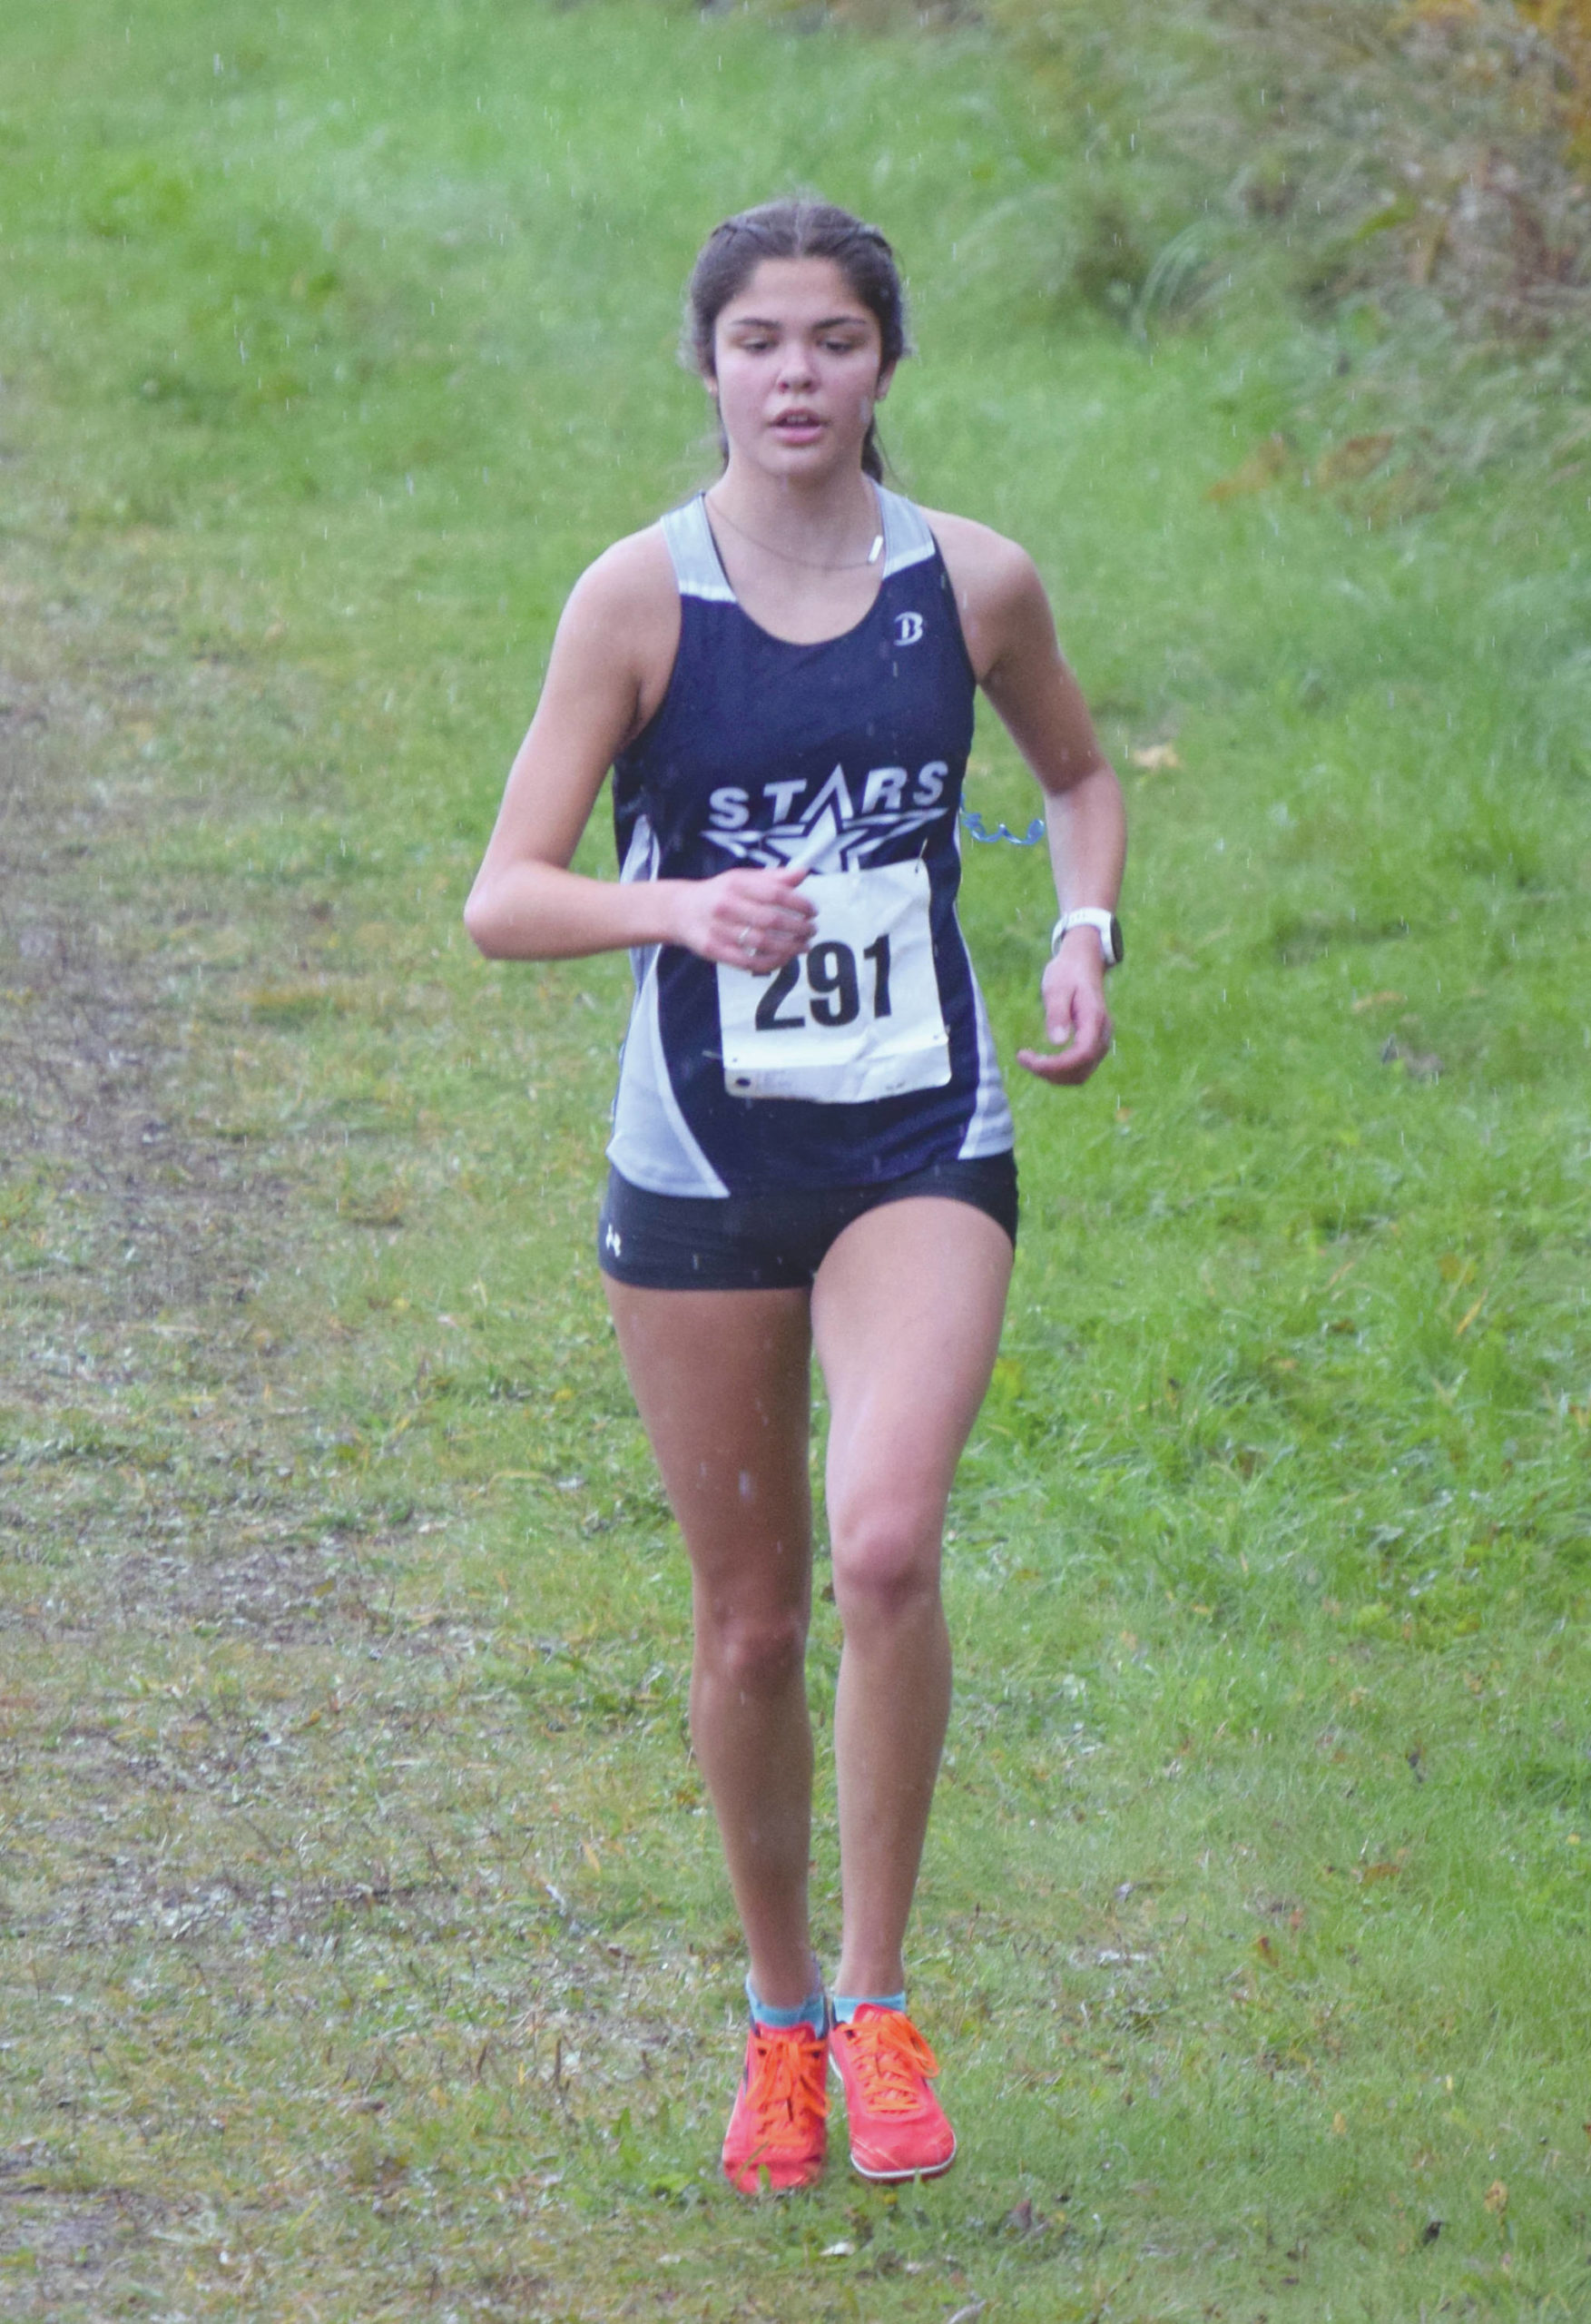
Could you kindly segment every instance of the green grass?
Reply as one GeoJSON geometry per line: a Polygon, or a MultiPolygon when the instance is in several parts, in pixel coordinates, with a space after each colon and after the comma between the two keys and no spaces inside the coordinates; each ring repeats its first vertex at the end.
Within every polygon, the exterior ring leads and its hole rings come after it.
{"type": "MultiPolygon", "coordinates": [[[[7,305],[0,333],[5,698],[30,756],[36,867],[11,885],[5,1000],[20,1055],[62,1000],[31,925],[50,913],[118,1147],[95,1162],[64,1098],[32,1144],[22,1082],[5,1101],[0,1847],[0,2304],[20,2316],[940,2318],[983,2299],[987,2320],[1576,2316],[1588,2299],[1585,1942],[1591,1921],[1590,1493],[1587,469],[1464,464],[1406,503],[1329,458],[1353,410],[1326,402],[1309,457],[1268,472],[1262,448],[1326,359],[1277,301],[1144,337],[1011,287],[994,213],[1041,168],[1058,217],[1089,218],[1085,128],[1063,105],[1036,153],[1034,84],[988,34],[870,38],[643,7],[162,5],[31,13],[0,33],[7,305]],[[673,364],[680,284],[699,235],[724,210],[798,178],[882,217],[910,267],[921,352],[890,399],[889,441],[908,487],[1027,541],[1128,786],[1134,830],[1116,1055],[1078,1097],[1014,1088],[1026,1209],[1005,1353],[958,1485],[948,1563],[958,1693],[912,1959],[965,2148],[950,2180],[891,2201],[831,2174],[812,2200],[748,2211],[713,2175],[741,2007],[734,1924],[683,1732],[686,1580],[610,1340],[590,1246],[624,966],[484,967],[457,917],[565,588],[588,557],[702,474],[700,391],[673,364]],[[140,1047],[153,1078],[116,1114],[116,1057],[140,1047]]],[[[1029,1036],[1052,901],[1030,856],[968,848],[966,917],[1005,1053],[1029,1036]]],[[[1030,809],[1013,753],[986,720],[971,795],[1014,823],[1030,809]]],[[[828,1774],[816,1845],[821,1933],[836,1933],[828,1774]]],[[[812,1694],[830,1706],[838,1639],[820,1609],[812,1694]]]]}

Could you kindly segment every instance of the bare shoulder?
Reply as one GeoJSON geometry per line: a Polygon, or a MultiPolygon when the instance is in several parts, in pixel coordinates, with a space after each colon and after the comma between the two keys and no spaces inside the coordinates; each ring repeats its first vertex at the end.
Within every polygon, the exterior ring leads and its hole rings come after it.
{"type": "Polygon", "coordinates": [[[1020,544],[979,521],[952,513],[925,508],[921,512],[934,534],[953,579],[959,584],[964,574],[968,583],[999,591],[1018,591],[1037,582],[1037,574],[1033,559],[1020,544]]]}
{"type": "Polygon", "coordinates": [[[922,511],[938,542],[955,593],[969,655],[980,682],[1014,643],[1035,626],[1050,627],[1048,599],[1034,560],[1021,545],[975,519],[926,508],[922,511]]]}
{"type": "Polygon", "coordinates": [[[672,562],[661,524],[654,524],[614,543],[580,576],[569,596],[567,613],[576,623],[647,620],[677,615],[677,592],[672,562]]]}
{"type": "Polygon", "coordinates": [[[681,624],[680,601],[673,564],[660,524],[614,542],[583,573],[571,592],[558,626],[547,682],[556,700],[562,701],[570,690],[604,695],[617,691],[625,702],[624,738],[641,731],[664,696],[677,652],[681,624]]]}

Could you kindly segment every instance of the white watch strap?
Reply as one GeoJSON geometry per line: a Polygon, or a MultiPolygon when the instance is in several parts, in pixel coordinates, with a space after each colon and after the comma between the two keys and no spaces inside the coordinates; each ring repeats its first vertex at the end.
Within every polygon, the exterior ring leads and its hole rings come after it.
{"type": "Polygon", "coordinates": [[[1091,907],[1081,907],[1068,911],[1056,921],[1052,933],[1051,954],[1053,959],[1064,938],[1075,926],[1086,925],[1095,929],[1100,937],[1102,952],[1106,965],[1114,964],[1115,950],[1112,933],[1115,915],[1106,909],[1091,907]]]}

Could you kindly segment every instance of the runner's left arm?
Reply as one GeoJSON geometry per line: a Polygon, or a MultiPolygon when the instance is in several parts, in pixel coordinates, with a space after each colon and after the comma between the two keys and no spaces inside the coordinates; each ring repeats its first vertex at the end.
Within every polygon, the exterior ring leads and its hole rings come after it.
{"type": "MultiPolygon", "coordinates": [[[[1095,733],[1080,689],[1062,654],[1044,584],[1026,552],[983,527],[951,519],[941,539],[957,592],[974,672],[1045,793],[1047,832],[1060,911],[1087,905],[1115,911],[1119,896],[1125,854],[1125,822],[1120,785],[1095,733]]],[[[1085,924],[1069,932],[1044,972],[1041,988],[1049,1050],[1019,1050],[1019,1063],[1052,1085],[1075,1085],[1086,1079],[1109,1049],[1113,1030],[1105,998],[1103,948],[1097,931],[1085,924]]]]}

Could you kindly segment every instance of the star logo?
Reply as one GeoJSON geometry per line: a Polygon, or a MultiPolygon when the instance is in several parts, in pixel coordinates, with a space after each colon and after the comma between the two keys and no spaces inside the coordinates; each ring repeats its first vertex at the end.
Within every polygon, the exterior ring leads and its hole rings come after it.
{"type": "Polygon", "coordinates": [[[814,796],[801,810],[761,828],[720,829],[710,826],[704,834],[739,862],[771,869],[784,866],[829,871],[859,869],[887,845],[933,822],[945,811],[940,803],[919,809],[881,809],[858,813],[847,787],[841,767],[837,765],[814,796]]]}

